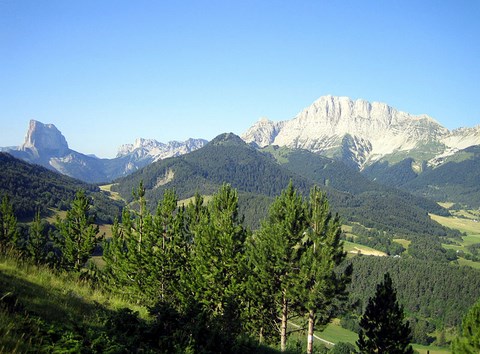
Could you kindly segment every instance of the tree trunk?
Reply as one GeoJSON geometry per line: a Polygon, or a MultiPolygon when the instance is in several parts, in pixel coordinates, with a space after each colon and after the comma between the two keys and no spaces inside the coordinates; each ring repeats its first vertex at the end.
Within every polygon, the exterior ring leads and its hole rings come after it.
{"type": "Polygon", "coordinates": [[[281,350],[283,353],[286,349],[287,329],[287,320],[288,308],[288,304],[285,293],[284,294],[282,308],[282,312],[281,333],[281,350]]]}
{"type": "Polygon", "coordinates": [[[313,344],[314,324],[314,314],[313,310],[309,310],[308,327],[307,346],[307,354],[311,354],[313,351],[313,344]]]}

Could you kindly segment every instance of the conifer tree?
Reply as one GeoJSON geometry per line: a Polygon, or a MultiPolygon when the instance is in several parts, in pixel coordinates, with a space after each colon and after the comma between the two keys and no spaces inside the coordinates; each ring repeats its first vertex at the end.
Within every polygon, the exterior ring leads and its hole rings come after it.
{"type": "Polygon", "coordinates": [[[79,271],[86,262],[91,256],[99,240],[100,242],[102,237],[98,237],[99,229],[98,225],[94,224],[94,216],[90,214],[91,200],[86,196],[85,191],[81,190],[76,193],[76,196],[71,205],[71,208],[67,212],[65,219],[57,218],[57,227],[61,236],[58,241],[58,245],[62,253],[62,263],[66,268],[79,271]]]}
{"type": "Polygon", "coordinates": [[[14,213],[13,207],[8,196],[4,195],[1,202],[0,207],[0,251],[4,253],[5,252],[10,249],[15,249],[17,246],[19,235],[17,227],[17,220],[14,213]]]}
{"type": "Polygon", "coordinates": [[[157,296],[161,302],[178,303],[179,291],[181,291],[180,274],[184,270],[187,258],[187,240],[184,228],[184,215],[183,208],[178,208],[178,199],[174,190],[167,190],[164,194],[163,199],[159,202],[154,220],[152,243],[151,247],[153,256],[152,271],[148,275],[153,277],[157,287],[157,296]]]}
{"type": "Polygon", "coordinates": [[[280,330],[281,351],[286,351],[287,329],[290,306],[296,301],[295,290],[299,282],[299,272],[300,252],[302,241],[307,224],[306,206],[301,197],[295,189],[291,181],[287,187],[275,200],[271,206],[267,218],[262,224],[260,230],[253,236],[249,246],[248,256],[254,279],[248,283],[255,285],[253,292],[259,296],[258,304],[260,310],[256,312],[265,317],[271,312],[273,303],[278,311],[273,319],[281,317],[280,330]],[[267,308],[261,309],[264,304],[268,304],[267,308]]]}
{"type": "Polygon", "coordinates": [[[31,260],[37,264],[41,263],[45,260],[46,256],[46,249],[48,242],[48,237],[45,233],[45,228],[40,216],[40,211],[37,212],[34,219],[29,229],[29,236],[28,241],[26,247],[28,254],[31,260]]]}
{"type": "Polygon", "coordinates": [[[462,334],[452,342],[452,354],[475,354],[480,352],[480,301],[478,301],[469,311],[462,321],[462,334]]]}
{"type": "Polygon", "coordinates": [[[154,304],[158,288],[151,273],[155,271],[153,268],[154,260],[154,249],[155,243],[152,239],[154,236],[153,217],[147,208],[143,183],[140,183],[139,187],[133,192],[135,210],[128,208],[123,209],[121,222],[115,221],[112,231],[112,238],[104,243],[104,252],[103,257],[106,263],[105,271],[111,283],[117,288],[122,287],[123,291],[137,301],[150,299],[154,304]]]}
{"type": "Polygon", "coordinates": [[[401,354],[409,354],[414,352],[410,344],[411,338],[411,332],[409,324],[404,319],[403,307],[397,303],[396,294],[390,275],[386,272],[383,282],[377,285],[376,292],[374,296],[369,301],[364,314],[360,321],[360,330],[357,345],[361,353],[378,353],[401,354]]]}
{"type": "Polygon", "coordinates": [[[230,185],[224,184],[209,203],[207,208],[208,212],[200,212],[198,224],[192,229],[193,235],[193,242],[190,260],[189,279],[190,289],[196,301],[200,303],[209,316],[216,319],[223,324],[223,329],[230,332],[238,330],[239,326],[238,321],[239,316],[237,299],[242,292],[243,282],[242,266],[244,255],[244,242],[246,233],[240,222],[238,215],[238,194],[230,185]]]}
{"type": "Polygon", "coordinates": [[[346,286],[350,280],[351,266],[346,268],[344,274],[337,274],[335,269],[346,257],[341,240],[341,225],[338,215],[332,216],[327,197],[315,186],[310,193],[307,218],[309,226],[302,240],[302,251],[300,261],[300,273],[297,294],[300,312],[308,315],[307,353],[312,353],[313,347],[313,337],[315,325],[326,325],[330,321],[339,305],[346,301],[346,286]]]}

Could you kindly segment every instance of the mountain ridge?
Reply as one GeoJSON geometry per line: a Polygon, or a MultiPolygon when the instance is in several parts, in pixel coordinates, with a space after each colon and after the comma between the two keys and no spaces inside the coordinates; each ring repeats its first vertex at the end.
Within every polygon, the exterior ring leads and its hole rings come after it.
{"type": "Polygon", "coordinates": [[[286,146],[292,148],[301,148],[330,157],[337,158],[360,169],[396,152],[406,152],[417,149],[429,150],[434,146],[434,150],[430,155],[431,160],[440,155],[449,155],[459,150],[459,146],[464,147],[480,144],[480,126],[472,128],[461,128],[451,131],[441,125],[433,118],[425,114],[415,115],[400,111],[384,103],[376,102],[371,103],[361,99],[353,100],[347,97],[327,95],[321,97],[300,112],[293,119],[276,122],[262,118],[251,126],[242,136],[245,141],[259,147],[270,145],[286,146]]]}
{"type": "Polygon", "coordinates": [[[68,176],[90,183],[97,183],[108,182],[133,172],[155,161],[162,159],[187,153],[205,145],[207,141],[203,139],[189,139],[184,142],[172,141],[166,144],[157,141],[153,139],[137,139],[134,144],[126,144],[121,146],[116,158],[110,159],[103,159],[93,156],[80,153],[69,148],[67,140],[54,124],[45,124],[35,120],[30,120],[24,143],[18,147],[1,149],[14,156],[28,162],[40,165],[68,176]]]}

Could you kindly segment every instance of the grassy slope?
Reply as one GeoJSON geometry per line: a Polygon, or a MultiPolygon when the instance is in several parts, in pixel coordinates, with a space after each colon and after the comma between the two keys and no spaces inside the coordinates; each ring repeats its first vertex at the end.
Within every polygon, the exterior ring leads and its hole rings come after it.
{"type": "Polygon", "coordinates": [[[83,325],[94,328],[98,320],[97,313],[99,309],[112,310],[128,307],[146,317],[147,312],[145,308],[130,304],[120,298],[96,289],[91,288],[74,276],[63,272],[52,272],[49,268],[23,264],[3,257],[0,261],[0,297],[3,304],[9,298],[16,302],[15,311],[1,307],[0,312],[0,353],[7,352],[27,352],[33,346],[40,346],[41,335],[35,336],[39,331],[49,327],[76,328],[83,325]]]}
{"type": "MultiPolygon", "coordinates": [[[[447,227],[459,230],[466,235],[462,237],[462,241],[458,244],[447,244],[442,246],[445,248],[468,252],[466,247],[473,244],[480,243],[480,218],[477,211],[471,211],[462,210],[458,211],[452,212],[453,216],[447,217],[439,216],[431,214],[431,218],[441,224],[447,227]]],[[[480,269],[480,262],[476,262],[462,258],[459,258],[459,264],[470,266],[477,269],[480,269]]]]}

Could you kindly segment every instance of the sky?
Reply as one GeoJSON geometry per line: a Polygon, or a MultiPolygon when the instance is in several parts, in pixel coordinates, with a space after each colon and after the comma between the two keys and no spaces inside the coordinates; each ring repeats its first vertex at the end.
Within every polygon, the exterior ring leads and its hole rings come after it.
{"type": "Polygon", "coordinates": [[[195,1],[169,0],[0,0],[0,146],[15,146],[23,143],[30,119],[53,124],[63,133],[71,149],[101,157],[114,157],[120,144],[133,143],[136,138],[151,138],[163,142],[193,138],[211,139],[224,132],[243,133],[262,116],[277,121],[290,119],[321,96],[328,94],[381,102],[411,114],[428,114],[448,129],[477,126],[480,121],[480,1],[446,0],[379,0],[375,1],[271,0],[199,0],[195,1]]]}

